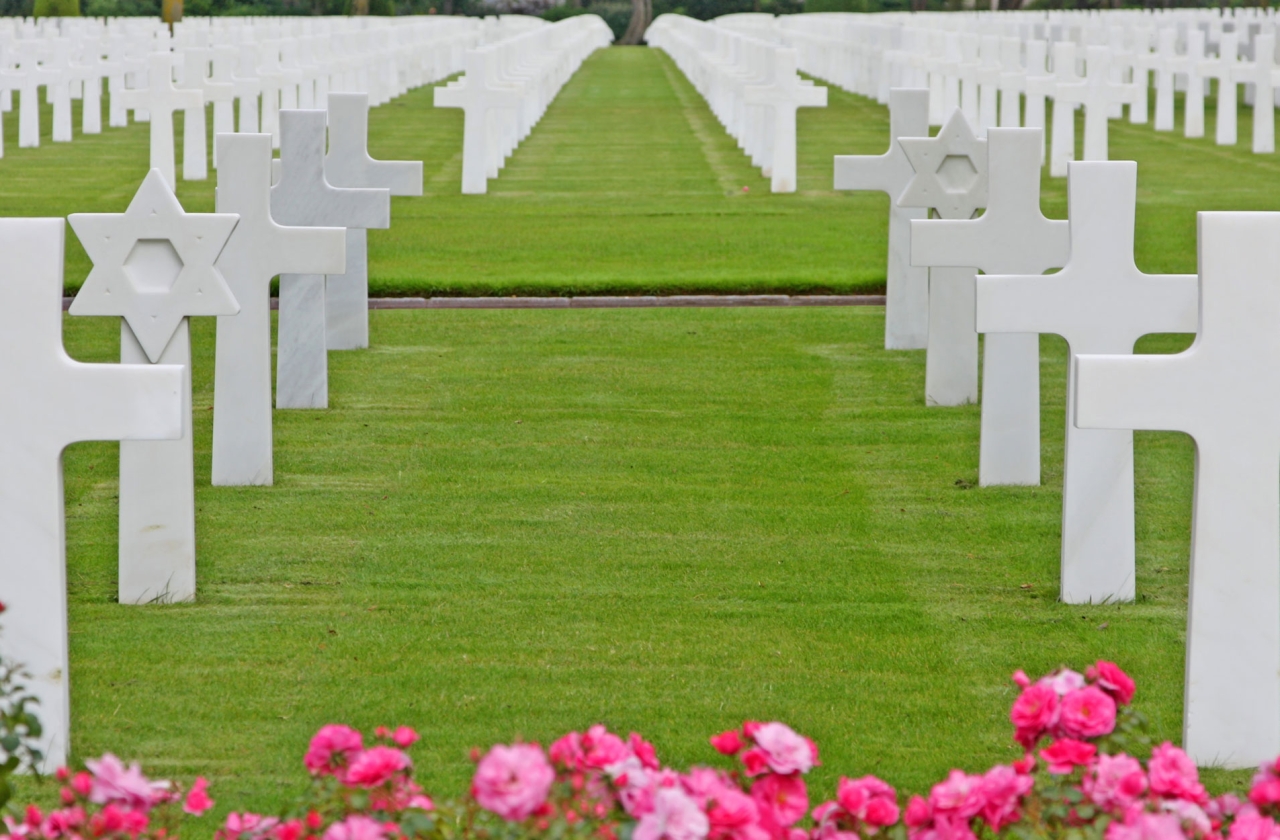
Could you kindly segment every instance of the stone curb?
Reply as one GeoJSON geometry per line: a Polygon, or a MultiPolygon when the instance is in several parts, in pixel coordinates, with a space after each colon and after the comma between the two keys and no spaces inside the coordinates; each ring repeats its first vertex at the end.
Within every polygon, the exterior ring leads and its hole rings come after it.
{"type": "MultiPolygon", "coordinates": [[[[575,309],[630,308],[838,306],[883,306],[886,298],[882,295],[675,295],[671,296],[594,296],[572,297],[439,297],[369,298],[370,310],[417,309],[575,309]]],[[[72,298],[63,297],[63,310],[68,309],[72,298]]],[[[271,298],[271,309],[278,309],[278,298],[271,298]]]]}

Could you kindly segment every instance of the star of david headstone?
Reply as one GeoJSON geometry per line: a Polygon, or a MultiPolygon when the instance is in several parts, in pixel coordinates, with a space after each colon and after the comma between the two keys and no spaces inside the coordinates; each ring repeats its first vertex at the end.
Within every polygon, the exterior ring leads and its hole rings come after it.
{"type": "MultiPolygon", "coordinates": [[[[1042,129],[1005,128],[988,130],[989,195],[986,211],[977,219],[912,221],[912,263],[923,266],[973,265],[988,274],[1036,274],[1065,265],[1070,251],[1068,221],[1045,219],[1040,209],[1042,129]]],[[[1039,335],[1034,333],[987,334],[984,342],[979,473],[980,485],[1034,485],[1040,482],[1040,438],[1039,335]]]]}
{"type": "Polygon", "coordinates": [[[65,222],[61,219],[0,219],[0,252],[6,256],[0,269],[0,546],[0,599],[9,607],[5,615],[5,652],[32,674],[28,687],[39,700],[45,772],[66,764],[70,721],[64,498],[61,455],[67,445],[84,440],[173,439],[183,432],[180,397],[184,374],[178,366],[84,364],[69,358],[62,345],[62,301],[65,222]]]}
{"type": "Polygon", "coordinates": [[[183,366],[183,436],[178,440],[121,442],[120,453],[119,521],[119,601],[126,604],[188,601],[194,598],[196,584],[194,475],[191,412],[191,355],[187,316],[233,315],[240,309],[214,263],[236,224],[236,214],[186,214],[158,170],[150,170],[124,214],[73,214],[68,219],[94,265],[70,308],[70,315],[121,316],[121,361],[127,363],[163,363],[183,366]]]}
{"type": "Polygon", "coordinates": [[[1076,362],[1076,425],[1095,434],[1130,434],[1133,429],[1180,431],[1191,436],[1196,445],[1188,601],[1183,744],[1196,763],[1236,768],[1257,767],[1280,751],[1280,489],[1276,479],[1280,464],[1280,226],[1280,213],[1203,212],[1198,215],[1199,261],[1199,336],[1186,352],[1170,355],[1080,355],[1076,362]]]}
{"type": "Polygon", "coordinates": [[[977,323],[981,332],[1052,333],[1066,337],[1070,350],[1064,466],[1060,598],[1067,603],[1103,603],[1132,600],[1135,595],[1135,531],[1132,432],[1077,428],[1073,421],[1076,398],[1074,378],[1077,356],[1086,353],[1131,354],[1137,338],[1153,332],[1196,332],[1198,321],[1195,275],[1149,275],[1137,270],[1133,255],[1137,168],[1134,162],[1072,162],[1068,182],[1070,258],[1060,272],[1048,275],[989,275],[978,278],[977,323]]]}
{"type": "MultiPolygon", "coordinates": [[[[915,173],[898,200],[899,206],[930,208],[942,219],[968,219],[987,202],[987,141],[977,138],[962,111],[956,109],[935,137],[903,137],[898,140],[915,173]]],[[[978,337],[974,327],[974,287],[975,267],[941,267],[929,269],[929,324],[927,348],[925,393],[927,405],[950,406],[967,404],[978,401],[978,337]]]]}

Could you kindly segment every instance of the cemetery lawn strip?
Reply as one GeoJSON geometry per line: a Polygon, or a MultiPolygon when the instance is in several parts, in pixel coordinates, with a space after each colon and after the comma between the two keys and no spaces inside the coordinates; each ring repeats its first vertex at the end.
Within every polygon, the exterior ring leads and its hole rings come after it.
{"type": "MultiPolygon", "coordinates": [[[[196,604],[135,609],[114,604],[117,445],[80,443],[66,452],[74,749],[82,757],[110,750],[162,774],[211,777],[220,807],[278,808],[302,781],[300,758],[310,735],[323,723],[412,724],[425,735],[416,762],[431,793],[448,796],[465,789],[468,748],[518,737],[542,741],[597,721],[650,736],[673,766],[718,762],[705,737],[747,719],[783,719],[818,741],[825,761],[812,777],[814,798],[832,795],[838,774],[877,773],[907,791],[922,791],[954,765],[975,771],[1016,757],[1010,738],[1011,673],[1114,658],[1139,681],[1138,702],[1161,738],[1177,739],[1180,727],[1192,450],[1184,435],[1137,435],[1138,603],[1088,607],[1061,605],[1057,597],[1065,344],[1043,338],[1044,485],[1032,488],[977,488],[978,408],[925,409],[922,398],[923,352],[884,352],[881,308],[374,312],[371,350],[330,354],[332,410],[276,412],[276,486],[222,489],[209,486],[213,329],[210,318],[196,322],[194,390],[200,589],[196,604]]],[[[67,318],[67,345],[76,359],[118,359],[115,319],[67,318]]],[[[1186,338],[1156,336],[1143,341],[1145,352],[1180,350],[1186,338]]],[[[1241,774],[1219,774],[1211,783],[1242,782],[1241,774]]]]}

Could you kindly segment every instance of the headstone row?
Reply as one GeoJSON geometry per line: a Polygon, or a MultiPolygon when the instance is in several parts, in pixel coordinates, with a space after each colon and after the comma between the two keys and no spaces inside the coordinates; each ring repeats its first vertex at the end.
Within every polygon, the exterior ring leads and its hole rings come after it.
{"type": "Polygon", "coordinates": [[[647,43],[666,52],[707,102],[715,116],[764,175],[770,178],[772,192],[790,193],[796,190],[796,110],[801,107],[826,107],[828,90],[798,76],[796,50],[678,14],[663,14],[654,21],[645,34],[647,43]]]}

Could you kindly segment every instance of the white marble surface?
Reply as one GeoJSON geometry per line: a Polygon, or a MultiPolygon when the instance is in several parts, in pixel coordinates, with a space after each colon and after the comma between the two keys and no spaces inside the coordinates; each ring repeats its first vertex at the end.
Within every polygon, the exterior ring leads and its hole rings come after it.
{"type": "Polygon", "coordinates": [[[928,270],[912,266],[910,260],[910,220],[927,218],[927,208],[903,207],[896,201],[912,177],[913,171],[898,141],[899,137],[912,136],[928,137],[929,90],[897,88],[890,91],[890,147],[884,154],[863,156],[843,155],[834,157],[834,188],[838,190],[872,190],[886,193],[889,198],[888,260],[886,279],[885,349],[922,349],[927,345],[928,327],[928,270]]]}
{"type": "MultiPolygon", "coordinates": [[[[390,223],[390,191],[382,188],[337,188],[325,178],[326,110],[282,110],[279,115],[281,136],[280,179],[271,189],[271,215],[285,225],[357,228],[387,228],[390,223]]],[[[310,284],[282,279],[278,328],[276,408],[316,409],[327,407],[326,319],[323,281],[321,277],[319,300],[291,301],[290,296],[304,293],[310,284]],[[308,358],[294,358],[303,353],[308,358]]]]}
{"type": "Polygon", "coordinates": [[[238,134],[218,136],[218,167],[217,212],[236,213],[241,218],[216,263],[241,307],[238,315],[218,317],[213,424],[212,480],[214,485],[270,485],[273,481],[270,280],[280,273],[337,273],[345,267],[345,230],[337,227],[291,227],[278,224],[272,217],[270,206],[271,139],[266,134],[238,134]]]}
{"type": "MultiPolygon", "coordinates": [[[[987,163],[987,140],[977,138],[961,110],[956,109],[935,137],[903,137],[898,140],[915,173],[897,201],[903,207],[931,208],[941,219],[970,219],[979,208],[986,206],[988,190],[987,163]]],[[[974,323],[974,279],[976,267],[951,267],[929,268],[929,323],[926,366],[925,399],[929,406],[955,406],[978,402],[978,338],[974,323]]]]}
{"type": "Polygon", "coordinates": [[[148,87],[144,89],[120,91],[117,95],[128,109],[146,109],[150,118],[150,168],[159,171],[171,189],[176,189],[173,120],[173,111],[203,108],[203,94],[196,90],[180,90],[175,87],[172,80],[172,60],[169,52],[151,54],[148,60],[148,87]]]}
{"type": "Polygon", "coordinates": [[[1057,41],[1052,46],[1052,56],[1054,71],[1054,86],[1055,96],[1051,121],[1050,150],[1050,175],[1054,177],[1067,177],[1069,163],[1075,159],[1075,107],[1057,99],[1056,92],[1061,86],[1079,83],[1079,78],[1075,73],[1076,45],[1068,41],[1057,41]]]}
{"type": "MultiPolygon", "coordinates": [[[[1071,164],[1068,191],[1071,248],[1068,262],[1059,273],[1047,275],[989,275],[978,278],[977,325],[982,332],[1054,333],[1063,336],[1069,343],[1071,372],[1080,353],[1130,354],[1137,339],[1152,332],[1195,332],[1198,323],[1195,275],[1146,275],[1137,270],[1133,256],[1137,169],[1133,162],[1081,162],[1071,164]]],[[[1076,395],[1069,372],[1063,488],[1061,599],[1069,603],[1099,603],[1132,600],[1135,594],[1132,432],[1077,429],[1072,421],[1076,395]]]]}
{"type": "MultiPolygon", "coordinates": [[[[967,220],[924,220],[911,222],[912,263],[924,266],[975,266],[987,274],[1036,274],[1065,265],[1070,249],[1068,221],[1045,219],[1039,206],[1043,130],[1031,128],[1001,128],[988,130],[988,205],[981,217],[967,220]]],[[[984,339],[979,477],[981,485],[1034,485],[1040,483],[1040,437],[1039,336],[1033,333],[989,334],[984,339]]]]}
{"type": "Polygon", "coordinates": [[[1112,81],[1110,49],[1104,46],[1089,46],[1086,50],[1086,77],[1078,82],[1058,84],[1055,105],[1061,104],[1066,109],[1079,105],[1084,109],[1084,132],[1082,153],[1084,161],[1105,161],[1109,159],[1109,117],[1124,104],[1133,105],[1138,98],[1139,88],[1134,84],[1112,81]]]}
{"type": "Polygon", "coordinates": [[[190,342],[186,316],[234,315],[240,308],[214,263],[238,221],[234,214],[186,214],[157,170],[151,170],[123,214],[74,214],[68,219],[94,265],[70,308],[71,315],[121,316],[122,324],[121,362],[177,364],[183,369],[183,435],[177,440],[127,442],[120,447],[119,601],[126,604],[185,601],[194,599],[196,546],[191,415],[190,342]]]}
{"type": "Polygon", "coordinates": [[[1280,213],[1199,213],[1200,333],[1190,350],[1174,355],[1080,355],[1076,367],[1076,422],[1081,428],[1174,430],[1189,434],[1197,443],[1192,528],[1183,744],[1199,764],[1251,769],[1280,753],[1280,516],[1280,321],[1280,213]]]}
{"type": "Polygon", "coordinates": [[[7,255],[0,272],[0,542],[0,601],[8,606],[4,616],[5,657],[23,663],[32,676],[27,685],[40,702],[46,772],[66,763],[69,749],[70,717],[64,503],[61,455],[66,445],[83,440],[172,439],[182,434],[182,368],[174,366],[84,364],[70,359],[62,345],[62,307],[64,235],[63,219],[0,219],[0,253],[7,255]]]}
{"type": "Polygon", "coordinates": [[[743,90],[744,104],[765,108],[764,129],[770,141],[766,145],[768,158],[766,175],[770,178],[771,193],[792,193],[796,191],[796,110],[801,107],[825,107],[827,103],[827,89],[799,76],[796,71],[796,53],[794,49],[779,47],[773,50],[773,61],[768,79],[764,83],[746,86],[743,90]]]}
{"type": "MultiPolygon", "coordinates": [[[[368,151],[368,95],[360,93],[330,93],[327,98],[329,142],[324,164],[325,177],[334,187],[355,188],[385,188],[394,196],[421,196],[423,192],[423,165],[421,161],[385,161],[372,159],[368,151]]],[[[365,349],[369,343],[368,304],[367,234],[363,228],[347,228],[347,273],[326,276],[325,291],[326,341],[329,350],[365,349]]]]}

